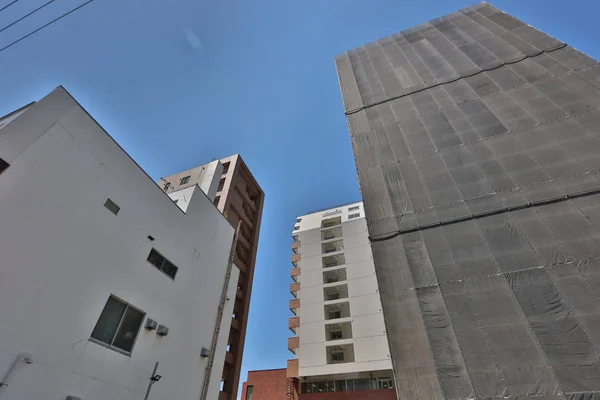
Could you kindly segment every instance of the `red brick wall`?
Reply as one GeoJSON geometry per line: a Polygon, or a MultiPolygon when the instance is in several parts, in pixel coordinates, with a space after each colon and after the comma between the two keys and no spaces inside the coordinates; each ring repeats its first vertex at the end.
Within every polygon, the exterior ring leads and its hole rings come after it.
{"type": "Polygon", "coordinates": [[[278,369],[274,370],[252,371],[248,371],[248,379],[243,384],[241,400],[246,400],[247,386],[253,386],[253,400],[287,400],[287,369],[278,369]]]}
{"type": "Polygon", "coordinates": [[[354,391],[332,392],[321,393],[303,394],[299,395],[299,400],[397,400],[395,389],[379,389],[377,390],[364,390],[354,391]]]}

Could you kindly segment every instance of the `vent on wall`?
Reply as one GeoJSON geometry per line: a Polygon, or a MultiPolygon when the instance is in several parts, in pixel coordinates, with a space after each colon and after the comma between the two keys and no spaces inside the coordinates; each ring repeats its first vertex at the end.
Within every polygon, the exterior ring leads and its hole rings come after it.
{"type": "Polygon", "coordinates": [[[120,209],[120,207],[115,204],[112,200],[108,199],[107,199],[104,205],[104,206],[114,214],[117,215],[120,209]]]}
{"type": "Polygon", "coordinates": [[[0,173],[1,173],[9,167],[9,164],[7,162],[0,158],[0,173]]]}

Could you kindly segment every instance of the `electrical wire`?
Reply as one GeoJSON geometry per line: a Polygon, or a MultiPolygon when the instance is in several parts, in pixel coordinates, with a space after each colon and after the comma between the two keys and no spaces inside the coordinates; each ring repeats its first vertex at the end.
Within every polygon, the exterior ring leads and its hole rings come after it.
{"type": "Polygon", "coordinates": [[[13,0],[12,2],[5,6],[1,8],[0,7],[0,12],[1,12],[9,7],[19,1],[20,0],[13,0]]]}
{"type": "Polygon", "coordinates": [[[89,0],[78,6],[63,14],[49,22],[36,29],[24,36],[1,48],[0,47],[0,52],[1,52],[7,49],[38,32],[51,25],[74,12],[82,8],[95,0],[89,0]]]}
{"type": "Polygon", "coordinates": [[[52,3],[57,0],[49,0],[49,1],[20,18],[1,29],[0,28],[0,33],[13,26],[19,22],[27,18],[33,14],[44,8],[52,3]]]}

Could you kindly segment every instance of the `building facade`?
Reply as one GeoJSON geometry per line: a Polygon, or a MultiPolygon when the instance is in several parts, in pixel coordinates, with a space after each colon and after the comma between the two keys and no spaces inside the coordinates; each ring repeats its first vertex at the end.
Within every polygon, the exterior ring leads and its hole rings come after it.
{"type": "Polygon", "coordinates": [[[106,400],[144,399],[153,375],[155,380],[149,399],[214,399],[218,397],[237,288],[239,271],[231,265],[231,258],[235,230],[197,185],[184,189],[188,201],[184,211],[146,174],[63,88],[59,87],[46,97],[0,120],[0,314],[0,399],[5,400],[106,400]]]}
{"type": "Polygon", "coordinates": [[[290,395],[294,392],[301,399],[322,398],[323,394],[335,398],[367,398],[371,395],[384,396],[379,398],[395,398],[392,380],[392,367],[375,270],[362,203],[354,203],[297,217],[293,233],[292,276],[290,309],[295,316],[289,319],[289,329],[296,334],[288,340],[288,348],[297,357],[288,362],[288,375],[292,380],[290,387],[290,395]]]}
{"type": "Polygon", "coordinates": [[[264,199],[264,193],[239,155],[236,155],[219,160],[214,160],[210,163],[160,179],[159,185],[182,206],[185,206],[186,198],[182,193],[186,189],[197,185],[204,191],[217,208],[235,228],[240,227],[234,258],[239,273],[233,318],[229,334],[227,355],[222,377],[223,381],[219,400],[236,400],[239,383],[249,309],[264,199]]]}
{"type": "Polygon", "coordinates": [[[595,398],[600,392],[600,268],[598,262],[600,255],[600,69],[597,61],[488,4],[481,3],[354,49],[335,58],[363,197],[399,399],[531,398],[560,399],[595,398]]]}
{"type": "Polygon", "coordinates": [[[263,370],[253,371],[248,371],[247,381],[243,383],[241,397],[242,400],[286,400],[287,398],[288,381],[286,368],[280,369],[263,370]]]}

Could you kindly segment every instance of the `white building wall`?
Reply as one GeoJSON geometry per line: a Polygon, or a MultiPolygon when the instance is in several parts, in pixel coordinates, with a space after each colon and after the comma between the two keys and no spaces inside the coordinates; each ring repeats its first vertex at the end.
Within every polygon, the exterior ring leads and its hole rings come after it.
{"type": "Polygon", "coordinates": [[[386,370],[392,368],[372,255],[362,203],[356,203],[299,217],[293,233],[300,242],[299,253],[301,258],[298,264],[301,272],[300,287],[300,306],[299,310],[300,326],[298,333],[300,345],[296,352],[299,363],[299,376],[313,378],[320,376],[386,370]],[[346,263],[341,267],[346,269],[347,280],[331,284],[323,284],[323,272],[340,268],[323,269],[321,244],[338,239],[322,241],[321,221],[340,216],[343,245],[343,251],[326,254],[326,256],[344,253],[346,263]],[[354,348],[355,362],[336,364],[327,364],[326,347],[341,344],[353,344],[354,348]],[[343,340],[326,340],[325,326],[329,323],[351,322],[352,338],[343,340]],[[332,320],[325,320],[324,305],[349,302],[350,317],[332,320]],[[348,298],[324,302],[323,287],[335,286],[339,284],[346,284],[348,288],[348,298]],[[349,219],[349,215],[359,213],[361,217],[349,219]],[[349,211],[349,208],[357,206],[358,210],[349,211]]]}
{"type": "Polygon", "coordinates": [[[224,169],[223,165],[221,164],[219,160],[215,160],[205,166],[206,167],[202,181],[199,185],[200,187],[211,201],[215,199],[222,173],[224,169]]]}
{"type": "MultiPolygon", "coordinates": [[[[201,348],[211,348],[219,303],[224,283],[234,230],[198,187],[193,188],[185,214],[87,114],[61,87],[3,127],[0,133],[0,157],[12,164],[0,176],[0,377],[4,377],[20,353],[31,353],[33,363],[20,365],[9,385],[2,394],[2,400],[63,400],[69,395],[86,400],[142,400],[154,365],[158,360],[161,379],[152,389],[151,399],[199,399],[208,359],[200,357],[201,348]],[[170,329],[166,338],[141,329],[131,355],[124,355],[90,341],[90,336],[110,294],[129,303],[170,329]],[[174,281],[145,260],[153,247],[179,268],[174,281]],[[102,206],[108,197],[121,208],[116,216],[102,206]]],[[[207,399],[216,399],[225,352],[220,350],[215,357],[217,384],[213,385],[207,399]]],[[[235,290],[229,285],[230,301],[226,303],[222,331],[229,331],[235,290]]],[[[225,348],[222,340],[217,348],[225,348]]]]}

